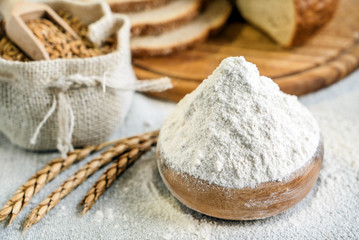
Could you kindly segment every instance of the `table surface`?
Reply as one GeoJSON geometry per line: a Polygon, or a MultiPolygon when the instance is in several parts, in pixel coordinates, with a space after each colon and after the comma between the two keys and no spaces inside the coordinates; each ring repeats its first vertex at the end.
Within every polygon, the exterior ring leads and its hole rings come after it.
{"type": "MultiPolygon", "coordinates": [[[[0,239],[66,239],[220,239],[257,238],[288,239],[359,238],[359,159],[359,92],[359,70],[344,80],[326,89],[300,98],[301,102],[310,109],[318,121],[324,138],[325,150],[325,159],[318,182],[309,195],[300,203],[286,212],[271,218],[255,221],[226,221],[204,216],[185,207],[172,196],[163,184],[157,171],[154,150],[146,154],[121,176],[84,217],[80,215],[77,205],[88,190],[105,169],[95,174],[62,201],[39,223],[25,233],[19,230],[30,210],[90,158],[72,167],[46,186],[19,215],[11,226],[6,228],[4,223],[0,223],[0,239]]],[[[13,145],[0,133],[0,205],[2,205],[12,196],[13,192],[48,161],[59,155],[55,153],[42,154],[25,151],[13,145]]],[[[125,121],[111,138],[117,138],[136,134],[160,128],[163,121],[176,104],[150,98],[137,93],[134,98],[133,105],[125,121]]]]}

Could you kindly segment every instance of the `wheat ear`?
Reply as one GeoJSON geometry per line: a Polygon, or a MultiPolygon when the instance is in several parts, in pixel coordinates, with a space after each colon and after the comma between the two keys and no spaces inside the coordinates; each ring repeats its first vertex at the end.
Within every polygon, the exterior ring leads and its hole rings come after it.
{"type": "Polygon", "coordinates": [[[94,173],[101,167],[109,163],[113,159],[125,152],[130,148],[135,145],[143,142],[149,139],[153,136],[157,136],[159,131],[155,131],[126,139],[113,147],[110,148],[104,152],[99,156],[95,158],[86,164],[72,176],[70,177],[46,198],[35,208],[31,212],[24,224],[24,228],[27,229],[41,220],[46,214],[48,212],[57,205],[59,201],[70,193],[86,179],[94,173]]]}
{"type": "Polygon", "coordinates": [[[97,181],[79,204],[83,206],[82,214],[84,214],[91,209],[94,204],[98,199],[105,191],[105,190],[109,188],[119,175],[125,170],[144,153],[150,149],[153,145],[157,143],[157,137],[145,141],[141,144],[134,146],[132,149],[118,157],[115,161],[97,181]]]}
{"type": "Polygon", "coordinates": [[[85,158],[92,153],[100,150],[108,146],[115,144],[120,140],[115,141],[108,142],[97,145],[89,146],[82,149],[77,149],[69,153],[65,159],[59,158],[54,159],[46,164],[43,168],[36,173],[23,185],[18,189],[16,191],[8,202],[1,208],[0,213],[0,222],[10,217],[9,226],[15,218],[19,213],[28,203],[31,199],[34,196],[50,181],[52,180],[62,172],[75,163],[80,161],[85,158]]]}

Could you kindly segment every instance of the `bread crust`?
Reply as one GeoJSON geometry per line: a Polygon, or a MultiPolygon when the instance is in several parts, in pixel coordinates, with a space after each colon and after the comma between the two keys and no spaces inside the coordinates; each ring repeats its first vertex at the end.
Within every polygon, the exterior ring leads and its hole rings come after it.
{"type": "Polygon", "coordinates": [[[170,19],[167,21],[155,23],[142,24],[136,25],[131,26],[131,35],[133,36],[150,35],[157,35],[185,24],[189,22],[195,18],[200,12],[203,6],[204,0],[196,0],[195,3],[191,9],[185,14],[173,19],[170,19]]]}
{"type": "Polygon", "coordinates": [[[5,24],[3,20],[1,18],[0,21],[0,37],[6,36],[5,35],[5,24]]]}
{"type": "Polygon", "coordinates": [[[290,47],[302,45],[306,41],[320,29],[330,21],[333,17],[338,4],[338,0],[294,0],[296,11],[296,27],[291,42],[285,47],[290,47]]]}
{"type": "Polygon", "coordinates": [[[127,0],[129,1],[121,2],[110,2],[109,4],[113,12],[125,13],[126,12],[134,12],[141,11],[161,6],[169,2],[171,0],[145,0],[135,1],[127,0]]]}
{"type": "Polygon", "coordinates": [[[145,57],[162,56],[169,55],[176,52],[190,48],[197,44],[205,41],[209,36],[217,34],[220,31],[227,21],[232,11],[232,7],[229,7],[225,14],[223,14],[222,18],[216,22],[217,23],[212,26],[210,26],[204,31],[199,35],[185,42],[182,42],[178,44],[167,47],[159,48],[154,48],[136,47],[138,48],[131,47],[131,50],[132,56],[137,57],[145,57]]]}

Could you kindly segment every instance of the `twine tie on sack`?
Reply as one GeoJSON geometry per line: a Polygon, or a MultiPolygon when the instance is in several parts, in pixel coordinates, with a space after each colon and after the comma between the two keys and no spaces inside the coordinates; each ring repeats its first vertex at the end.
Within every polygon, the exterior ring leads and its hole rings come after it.
{"type": "Polygon", "coordinates": [[[36,144],[36,141],[41,129],[46,122],[52,115],[56,109],[58,103],[58,122],[59,126],[58,126],[57,149],[61,152],[62,158],[66,158],[67,152],[74,150],[71,143],[74,126],[74,120],[75,120],[73,112],[71,106],[68,102],[68,96],[65,95],[64,92],[60,92],[57,94],[58,100],[57,100],[55,95],[53,95],[53,103],[51,107],[43,119],[39,124],[36,129],[30,141],[31,144],[36,144]]]}
{"type": "Polygon", "coordinates": [[[53,96],[52,105],[47,113],[37,127],[30,141],[31,144],[36,144],[38,136],[39,136],[41,129],[47,121],[54,113],[57,108],[58,127],[57,140],[57,149],[60,151],[62,158],[65,158],[68,152],[73,150],[72,141],[72,137],[75,125],[75,117],[71,105],[69,97],[66,93],[69,89],[84,87],[93,87],[101,84],[104,92],[106,92],[106,88],[110,88],[115,90],[128,91],[163,91],[172,88],[171,80],[166,77],[153,80],[146,80],[136,81],[135,84],[127,84],[123,82],[122,83],[118,81],[118,72],[105,72],[103,76],[84,76],[80,74],[76,74],[65,77],[61,77],[47,85],[48,90],[53,90],[53,96]]]}

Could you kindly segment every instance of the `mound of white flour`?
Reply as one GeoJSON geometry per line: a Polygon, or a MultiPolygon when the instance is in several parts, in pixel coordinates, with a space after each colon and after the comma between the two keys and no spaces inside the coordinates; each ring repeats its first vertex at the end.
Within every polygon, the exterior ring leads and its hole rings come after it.
{"type": "Polygon", "coordinates": [[[282,181],[292,173],[305,165],[315,152],[320,140],[320,133],[317,123],[309,111],[301,105],[295,96],[288,95],[280,91],[277,85],[270,79],[260,75],[255,65],[245,61],[244,57],[233,57],[223,60],[219,67],[194,91],[179,102],[175,109],[166,120],[161,130],[159,141],[166,164],[175,170],[185,172],[195,177],[226,187],[240,188],[245,187],[254,187],[260,183],[271,181],[282,181]]]}

